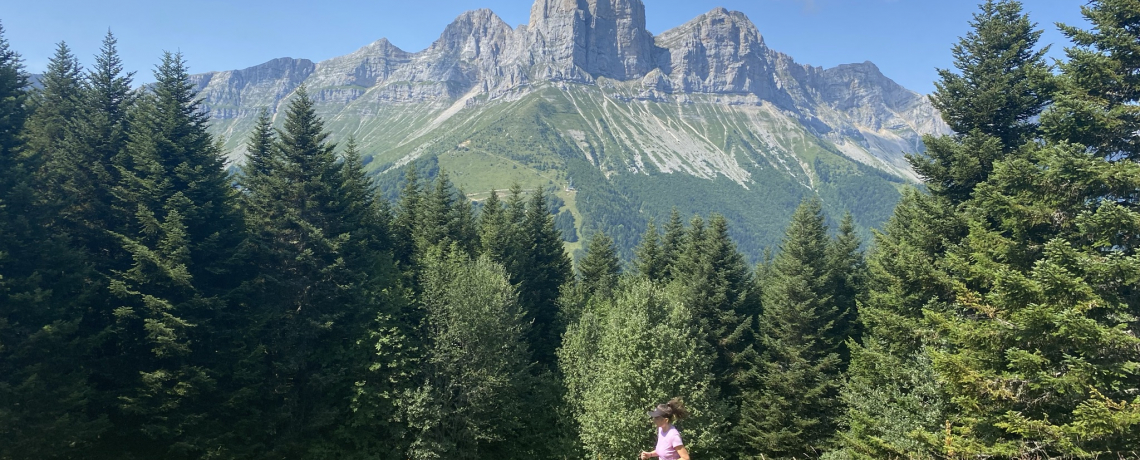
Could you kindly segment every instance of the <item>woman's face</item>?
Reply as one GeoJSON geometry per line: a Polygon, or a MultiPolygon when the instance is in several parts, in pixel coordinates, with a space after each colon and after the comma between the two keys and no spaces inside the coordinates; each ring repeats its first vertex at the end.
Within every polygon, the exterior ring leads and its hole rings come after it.
{"type": "Polygon", "coordinates": [[[652,418],[652,420],[656,426],[662,428],[668,425],[668,419],[665,417],[660,416],[656,416],[652,418]]]}

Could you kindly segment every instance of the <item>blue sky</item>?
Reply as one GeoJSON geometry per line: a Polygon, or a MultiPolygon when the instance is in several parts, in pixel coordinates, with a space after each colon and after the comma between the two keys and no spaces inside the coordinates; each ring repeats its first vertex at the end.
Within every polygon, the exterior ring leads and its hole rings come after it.
{"type": "MultiPolygon", "coordinates": [[[[104,33],[109,29],[115,33],[126,68],[137,72],[136,82],[151,81],[150,71],[164,50],[184,52],[193,72],[246,68],[278,57],[308,58],[317,61],[348,53],[384,36],[408,52],[426,48],[456,16],[467,10],[488,7],[513,26],[527,22],[532,0],[370,0],[325,0],[320,2],[289,0],[202,0],[191,3],[159,0],[14,0],[0,3],[0,18],[12,47],[23,55],[29,71],[42,72],[58,41],[67,41],[85,65],[90,63],[104,33]]],[[[770,48],[792,55],[800,63],[828,67],[844,63],[873,61],[884,73],[907,88],[924,93],[932,92],[936,67],[951,67],[950,46],[969,30],[967,23],[978,6],[974,0],[645,0],[648,29],[656,35],[717,6],[744,12],[757,26],[770,48]]],[[[1082,0],[1027,0],[1025,8],[1045,32],[1041,43],[1054,43],[1053,57],[1062,57],[1066,39],[1058,33],[1053,23],[1084,24],[1079,11],[1082,0]]]]}

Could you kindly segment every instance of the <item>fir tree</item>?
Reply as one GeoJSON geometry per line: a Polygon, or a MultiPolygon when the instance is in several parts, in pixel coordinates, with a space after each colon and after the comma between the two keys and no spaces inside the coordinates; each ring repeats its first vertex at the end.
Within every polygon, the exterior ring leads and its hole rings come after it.
{"type": "Polygon", "coordinates": [[[418,221],[412,236],[417,245],[417,252],[422,253],[427,247],[439,245],[446,246],[456,243],[470,255],[479,247],[478,234],[471,205],[462,192],[455,189],[446,172],[441,170],[434,180],[432,191],[423,197],[417,215],[418,221]]]}
{"type": "Polygon", "coordinates": [[[672,280],[675,276],[673,267],[681,253],[683,245],[685,244],[685,229],[678,210],[674,207],[671,212],[669,221],[665,225],[661,244],[662,246],[662,258],[666,266],[664,277],[672,280]]]}
{"type": "MultiPolygon", "coordinates": [[[[972,29],[953,46],[952,52],[957,73],[947,69],[938,69],[940,79],[931,100],[951,129],[960,134],[979,133],[996,138],[1007,152],[1036,137],[1037,123],[1033,120],[1050,103],[1053,89],[1051,70],[1045,59],[1049,46],[1036,48],[1042,33],[1023,11],[1021,2],[1012,0],[987,0],[974,15],[970,25],[972,29]]],[[[991,166],[983,164],[984,172],[991,166]]]]}
{"type": "MultiPolygon", "coordinates": [[[[544,193],[540,188],[532,194],[512,245],[516,250],[511,272],[512,280],[519,288],[520,303],[529,316],[534,321],[531,332],[531,341],[536,361],[547,366],[554,366],[554,354],[560,343],[564,325],[559,325],[557,302],[561,288],[572,277],[572,262],[566,253],[559,233],[555,228],[544,193]]],[[[516,197],[512,195],[512,202],[508,204],[508,215],[513,219],[518,214],[516,197]]]]}
{"type": "Polygon", "coordinates": [[[637,269],[637,273],[653,281],[663,281],[667,268],[667,262],[665,259],[661,242],[661,236],[651,218],[644,236],[635,251],[635,256],[634,265],[637,269]]]}
{"type": "Polygon", "coordinates": [[[1049,47],[1034,49],[1041,33],[1023,12],[1020,2],[1009,0],[986,0],[970,24],[973,29],[954,46],[953,52],[958,73],[939,69],[940,81],[935,83],[937,89],[931,99],[935,106],[941,110],[943,118],[957,134],[938,138],[929,136],[923,139],[927,147],[926,155],[909,155],[908,159],[934,193],[948,198],[957,203],[966,200],[977,184],[986,180],[993,168],[994,163],[1027,141],[1037,137],[1038,128],[1034,120],[1051,101],[1055,85],[1051,70],[1044,57],[1049,47]]]}
{"type": "Polygon", "coordinates": [[[866,268],[859,237],[855,232],[854,220],[851,214],[847,213],[841,222],[836,235],[828,245],[826,259],[829,280],[827,289],[831,294],[837,313],[832,344],[839,347],[845,365],[849,360],[850,356],[846,341],[859,338],[862,334],[859,328],[858,311],[857,306],[860,295],[865,289],[866,268]]]}
{"type": "Polygon", "coordinates": [[[1042,117],[1042,126],[1048,138],[1057,142],[1075,142],[1093,149],[1106,158],[1136,160],[1140,155],[1140,110],[1136,103],[1140,98],[1140,61],[1136,57],[1140,52],[1140,45],[1137,41],[1137,27],[1140,22],[1134,3],[1124,0],[1095,0],[1082,7],[1082,13],[1092,26],[1088,30],[1069,25],[1060,25],[1061,32],[1076,45],[1065,50],[1069,61],[1062,64],[1061,91],[1052,107],[1042,117]]]}
{"type": "Polygon", "coordinates": [[[764,310],[760,320],[760,339],[763,351],[757,378],[759,386],[745,395],[737,432],[747,444],[750,455],[783,458],[818,456],[830,443],[836,427],[840,407],[838,396],[842,365],[834,338],[837,313],[832,295],[828,292],[827,235],[819,199],[808,199],[799,207],[793,216],[779,252],[773,262],[763,294],[764,310]]]}
{"type": "Polygon", "coordinates": [[[122,182],[113,190],[121,209],[135,209],[129,231],[117,235],[133,262],[130,268],[112,274],[110,289],[120,304],[114,311],[115,322],[109,331],[119,352],[112,374],[122,384],[115,434],[109,441],[143,436],[130,447],[141,455],[186,455],[206,448],[206,427],[199,426],[210,406],[208,395],[216,384],[211,371],[218,348],[213,321],[226,307],[220,296],[233,287],[229,259],[242,239],[242,224],[222,155],[206,130],[206,114],[202,111],[181,55],[167,53],[157,71],[153,94],[145,95],[133,117],[126,151],[115,160],[122,182]]]}
{"type": "MultiPolygon", "coordinates": [[[[48,217],[53,208],[43,206],[46,183],[34,171],[44,150],[30,150],[22,133],[27,118],[28,79],[18,54],[10,48],[0,25],[0,345],[0,427],[0,458],[67,458],[82,455],[107,429],[106,419],[92,408],[87,370],[83,365],[85,338],[79,331],[85,298],[92,294],[83,281],[91,274],[80,254],[70,248],[48,217]]],[[[34,146],[40,143],[39,135],[56,131],[46,115],[37,120],[41,128],[31,140],[34,146]]]]}
{"type": "Polygon", "coordinates": [[[35,173],[39,176],[38,181],[46,187],[44,194],[53,215],[59,212],[58,207],[70,192],[64,190],[63,184],[69,178],[68,143],[79,114],[82,91],[82,67],[66,43],[60,42],[57,46],[56,53],[49,62],[47,70],[40,78],[42,88],[34,92],[30,101],[33,111],[28,121],[25,134],[28,143],[27,150],[35,152],[38,159],[35,173]]]}
{"type": "Polygon", "coordinates": [[[117,207],[112,192],[120,180],[115,164],[116,158],[122,155],[126,147],[129,124],[127,113],[134,101],[135,95],[131,89],[133,73],[123,71],[123,65],[117,51],[117,39],[108,31],[92,68],[87,73],[78,117],[72,133],[73,137],[67,147],[70,154],[61,159],[60,170],[67,173],[61,194],[65,199],[60,216],[79,246],[85,249],[97,269],[105,273],[113,269],[125,269],[129,264],[129,257],[121,251],[120,242],[107,231],[124,233],[127,229],[122,223],[132,220],[136,210],[117,207]]]}
{"type": "Polygon", "coordinates": [[[351,152],[340,162],[307,93],[301,88],[289,106],[285,122],[272,150],[276,158],[263,181],[250,183],[248,217],[250,236],[243,252],[258,264],[256,277],[242,288],[241,299],[253,317],[243,367],[244,378],[257,389],[245,393],[230,404],[236,407],[249,406],[267,408],[256,418],[245,418],[234,442],[246,449],[295,456],[334,449],[333,436],[340,431],[338,423],[349,418],[357,382],[392,378],[367,371],[376,353],[377,334],[386,335],[400,315],[384,294],[392,291],[392,259],[383,244],[383,223],[371,198],[372,185],[366,180],[357,154],[351,152]]]}
{"type": "Polygon", "coordinates": [[[926,350],[929,344],[934,345],[930,326],[924,322],[924,310],[943,311],[952,295],[949,278],[937,262],[947,246],[960,239],[964,228],[960,218],[948,209],[944,201],[908,188],[882,232],[875,232],[873,249],[868,256],[865,299],[860,303],[858,313],[863,331],[861,341],[850,342],[851,360],[842,397],[848,408],[842,419],[847,428],[841,435],[844,451],[856,458],[935,458],[936,446],[930,445],[926,436],[943,428],[947,404],[926,350]]]}
{"type": "Polygon", "coordinates": [[[608,295],[616,287],[621,267],[612,239],[602,232],[596,232],[591,237],[589,241],[586,254],[579,263],[578,270],[581,282],[589,295],[608,295]]]}

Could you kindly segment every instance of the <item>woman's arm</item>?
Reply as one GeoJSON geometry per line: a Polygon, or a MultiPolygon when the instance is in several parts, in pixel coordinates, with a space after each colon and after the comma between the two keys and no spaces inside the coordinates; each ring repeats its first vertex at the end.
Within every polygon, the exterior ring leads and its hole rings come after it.
{"type": "Polygon", "coordinates": [[[675,449],[679,455],[682,460],[690,460],[690,457],[686,447],[682,445],[680,446],[676,446],[675,449]]]}
{"type": "Polygon", "coordinates": [[[656,457],[659,455],[654,451],[644,451],[640,453],[640,458],[643,460],[654,457],[656,457]]]}

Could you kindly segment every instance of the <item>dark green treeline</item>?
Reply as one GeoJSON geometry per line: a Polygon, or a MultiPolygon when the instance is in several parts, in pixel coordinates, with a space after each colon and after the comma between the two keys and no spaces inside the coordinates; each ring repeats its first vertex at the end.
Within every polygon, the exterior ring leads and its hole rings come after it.
{"type": "Polygon", "coordinates": [[[394,203],[378,195],[352,140],[334,145],[303,87],[282,114],[262,113],[237,174],[229,174],[179,54],[164,55],[151,86],[134,90],[109,33],[88,71],[62,42],[35,91],[0,30],[0,458],[628,458],[655,445],[646,409],[680,395],[693,415],[678,425],[693,458],[1134,458],[1140,441],[1140,212],[1140,8],[1126,0],[1092,0],[1083,11],[1092,28],[1061,27],[1075,44],[1056,68],[1045,61],[1039,31],[1016,1],[985,1],[954,49],[955,69],[941,71],[933,101],[957,135],[925,139],[929,153],[908,158],[927,187],[907,190],[890,220],[863,249],[850,216],[828,218],[815,198],[801,202],[779,245],[757,266],[748,266],[719,215],[651,223],[632,260],[624,263],[608,234],[586,235],[586,253],[572,264],[545,191],[515,188],[475,206],[439,171],[426,178],[410,167],[394,203]]]}

